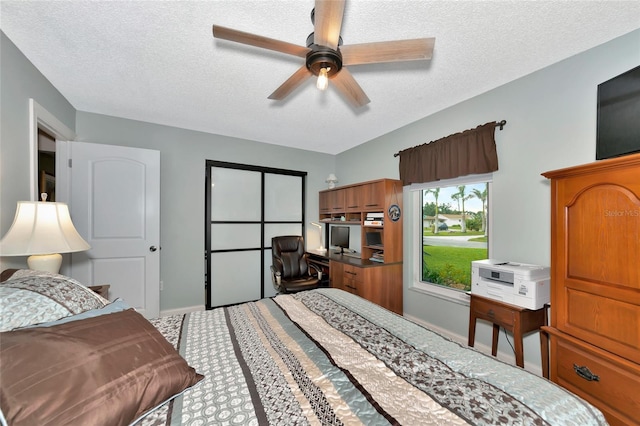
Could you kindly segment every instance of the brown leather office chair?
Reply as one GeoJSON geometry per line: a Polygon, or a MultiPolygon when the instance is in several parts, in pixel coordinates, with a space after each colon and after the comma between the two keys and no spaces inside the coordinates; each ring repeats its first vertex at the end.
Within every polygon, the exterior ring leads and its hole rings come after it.
{"type": "Polygon", "coordinates": [[[279,293],[290,293],[317,288],[320,282],[321,272],[316,266],[308,262],[304,247],[304,241],[302,236],[280,236],[272,238],[272,262],[271,269],[273,285],[279,293]]]}

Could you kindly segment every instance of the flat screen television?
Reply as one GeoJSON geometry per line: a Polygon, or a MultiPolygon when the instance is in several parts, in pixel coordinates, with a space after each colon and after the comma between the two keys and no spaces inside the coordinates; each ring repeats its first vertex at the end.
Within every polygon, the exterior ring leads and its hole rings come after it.
{"type": "Polygon", "coordinates": [[[340,248],[340,250],[335,252],[340,254],[344,253],[344,248],[349,249],[349,236],[350,228],[347,226],[331,226],[331,233],[330,244],[335,247],[340,248]]]}
{"type": "Polygon", "coordinates": [[[598,85],[597,96],[597,127],[596,156],[597,160],[615,157],[633,153],[640,152],[640,65],[598,85]]]}

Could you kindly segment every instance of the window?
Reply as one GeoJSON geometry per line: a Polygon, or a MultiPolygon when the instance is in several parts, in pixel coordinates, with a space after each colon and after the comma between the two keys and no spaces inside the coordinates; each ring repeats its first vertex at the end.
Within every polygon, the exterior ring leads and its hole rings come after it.
{"type": "Polygon", "coordinates": [[[466,292],[471,291],[471,261],[489,258],[489,233],[491,174],[470,176],[410,186],[416,207],[414,232],[420,234],[415,237],[414,262],[415,267],[414,288],[445,298],[467,301],[466,292]]]}

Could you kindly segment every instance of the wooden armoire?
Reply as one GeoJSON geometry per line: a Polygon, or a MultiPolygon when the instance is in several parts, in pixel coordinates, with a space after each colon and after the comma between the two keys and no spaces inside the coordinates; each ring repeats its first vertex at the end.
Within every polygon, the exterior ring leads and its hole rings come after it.
{"type": "Polygon", "coordinates": [[[590,402],[601,410],[611,424],[640,424],[640,153],[544,173],[551,181],[551,322],[549,327],[544,327],[550,338],[550,379],[590,402]]]}

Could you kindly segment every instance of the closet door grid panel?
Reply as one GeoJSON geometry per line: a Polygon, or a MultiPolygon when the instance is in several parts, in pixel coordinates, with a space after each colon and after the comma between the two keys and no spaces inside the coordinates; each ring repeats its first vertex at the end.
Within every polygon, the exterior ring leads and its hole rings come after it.
{"type": "Polygon", "coordinates": [[[304,235],[304,186],[306,173],[293,171],[214,161],[207,161],[206,167],[205,214],[205,294],[207,308],[245,302],[275,295],[269,272],[271,260],[271,237],[278,235],[304,235]]]}

